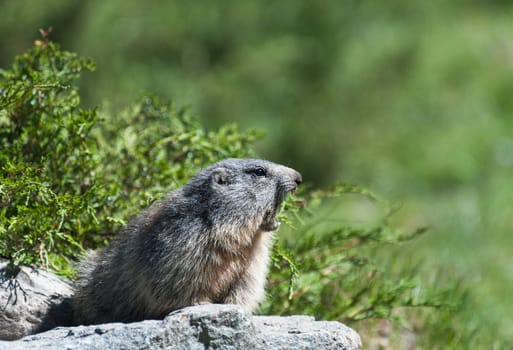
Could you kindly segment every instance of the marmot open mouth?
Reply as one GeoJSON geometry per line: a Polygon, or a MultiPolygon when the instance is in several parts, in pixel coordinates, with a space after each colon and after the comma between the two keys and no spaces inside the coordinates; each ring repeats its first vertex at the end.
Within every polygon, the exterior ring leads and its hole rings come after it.
{"type": "Polygon", "coordinates": [[[260,227],[261,230],[269,232],[270,231],[274,231],[278,229],[280,225],[280,223],[277,217],[281,210],[283,202],[285,198],[287,193],[290,192],[294,193],[298,187],[296,186],[291,187],[287,186],[279,189],[276,194],[274,204],[274,208],[271,210],[269,210],[265,213],[263,221],[260,227]]]}
{"type": "Polygon", "coordinates": [[[274,211],[269,211],[265,213],[263,221],[259,228],[262,230],[268,232],[277,230],[279,228],[280,224],[279,220],[277,218],[277,214],[279,210],[272,210],[274,211]]]}

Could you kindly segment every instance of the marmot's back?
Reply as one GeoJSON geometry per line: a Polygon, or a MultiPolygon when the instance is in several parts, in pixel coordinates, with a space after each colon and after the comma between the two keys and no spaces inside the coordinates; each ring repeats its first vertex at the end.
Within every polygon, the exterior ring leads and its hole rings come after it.
{"type": "Polygon", "coordinates": [[[252,311],[263,299],[272,234],[279,226],[276,215],[287,192],[294,191],[301,182],[301,175],[293,169],[267,161],[255,159],[228,159],[214,164],[198,173],[183,187],[169,193],[165,199],[153,205],[128,223],[104,250],[92,253],[81,263],[75,294],[73,298],[75,324],[91,324],[118,321],[128,322],[151,318],[162,318],[173,310],[198,303],[234,303],[252,311]]]}

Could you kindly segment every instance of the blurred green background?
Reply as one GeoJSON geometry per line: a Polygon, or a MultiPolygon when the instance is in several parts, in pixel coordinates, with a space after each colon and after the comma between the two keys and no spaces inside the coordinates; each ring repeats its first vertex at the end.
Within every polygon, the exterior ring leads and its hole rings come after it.
{"type": "Polygon", "coordinates": [[[491,326],[500,338],[513,335],[513,126],[513,3],[506,1],[326,1],[140,1],[0,0],[0,67],[8,67],[15,56],[27,50],[39,36],[36,29],[53,27],[51,38],[64,48],[95,59],[98,70],[80,81],[83,102],[90,107],[109,99],[115,108],[126,106],[144,91],[155,92],[190,108],[209,128],[236,121],[242,128],[260,128],[268,135],[259,145],[260,156],[299,168],[307,182],[321,187],[338,180],[365,185],[391,201],[403,203],[396,220],[405,229],[429,224],[430,233],[396,251],[395,265],[423,263],[422,272],[442,271],[470,288],[469,322],[491,326]]]}

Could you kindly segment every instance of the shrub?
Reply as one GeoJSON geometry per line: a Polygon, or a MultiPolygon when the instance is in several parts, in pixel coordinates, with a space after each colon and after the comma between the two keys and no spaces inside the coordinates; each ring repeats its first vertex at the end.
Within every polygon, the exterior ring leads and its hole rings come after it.
{"type": "MultiPolygon", "coordinates": [[[[121,113],[81,107],[76,80],[82,72],[95,69],[92,61],[62,50],[43,33],[45,37],[26,53],[16,58],[11,68],[0,72],[0,256],[10,259],[12,271],[20,264],[37,265],[73,277],[73,264],[86,248],[99,249],[127,220],[171,188],[180,186],[201,167],[227,157],[242,157],[254,155],[253,142],[263,135],[253,129],[242,133],[233,124],[208,132],[184,109],[154,97],[143,97],[121,113]]],[[[451,294],[421,287],[412,271],[400,271],[396,276],[379,268],[370,257],[374,251],[415,238],[423,229],[407,234],[399,233],[390,223],[391,207],[386,204],[388,211],[373,227],[358,227],[339,223],[334,226],[312,224],[308,217],[323,221],[319,205],[329,198],[355,193],[377,201],[377,196],[360,187],[339,185],[328,191],[306,191],[288,199],[280,216],[290,227],[288,234],[283,234],[275,247],[269,289],[270,300],[262,307],[262,311],[275,314],[308,313],[324,319],[336,319],[351,323],[370,318],[404,319],[407,314],[399,311],[406,307],[445,309],[452,307],[451,294]]]]}
{"type": "Polygon", "coordinates": [[[145,97],[128,109],[118,115],[109,115],[81,107],[77,88],[73,83],[82,71],[95,69],[92,61],[62,50],[54,43],[47,40],[37,42],[29,52],[17,57],[11,69],[0,71],[0,255],[10,259],[12,265],[35,264],[68,275],[72,272],[68,262],[78,256],[84,247],[97,248],[105,243],[121,224],[168,189],[181,185],[196,171],[206,164],[228,157],[240,157],[252,154],[250,143],[261,135],[255,131],[239,132],[233,124],[208,133],[183,109],[179,109],[154,97],[145,97]]]}

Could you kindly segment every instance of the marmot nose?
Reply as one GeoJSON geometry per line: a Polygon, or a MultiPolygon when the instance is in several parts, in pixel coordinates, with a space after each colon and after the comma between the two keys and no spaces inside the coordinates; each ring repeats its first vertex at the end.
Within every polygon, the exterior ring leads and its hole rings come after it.
{"type": "Polygon", "coordinates": [[[295,176],[294,181],[298,187],[300,185],[302,181],[302,177],[300,173],[299,172],[295,172],[295,176]]]}
{"type": "Polygon", "coordinates": [[[296,171],[294,171],[292,176],[292,180],[293,180],[295,184],[295,189],[294,187],[293,192],[295,192],[302,181],[302,177],[300,173],[296,171]]]}
{"type": "Polygon", "coordinates": [[[291,168],[284,168],[282,171],[281,176],[282,174],[281,180],[286,187],[288,187],[288,191],[290,191],[295,192],[302,181],[302,175],[298,172],[295,170],[291,168]]]}

